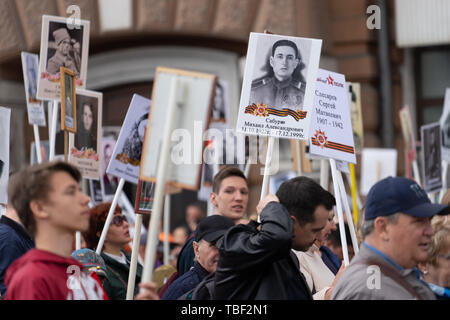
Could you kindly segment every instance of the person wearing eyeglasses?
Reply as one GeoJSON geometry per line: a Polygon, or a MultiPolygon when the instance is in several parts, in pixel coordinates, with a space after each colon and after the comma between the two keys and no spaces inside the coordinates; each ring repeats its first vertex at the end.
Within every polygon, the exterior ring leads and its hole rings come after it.
{"type": "MultiPolygon", "coordinates": [[[[126,300],[127,287],[131,258],[123,249],[131,240],[129,229],[129,225],[119,206],[115,209],[114,215],[104,242],[101,257],[105,260],[107,277],[103,285],[105,290],[110,300],[126,300]]],[[[89,231],[83,234],[88,248],[95,250],[97,246],[108,214],[111,204],[103,202],[90,209],[90,224],[89,231]]],[[[134,296],[140,291],[138,285],[141,281],[143,267],[138,262],[136,272],[134,296]]]]}

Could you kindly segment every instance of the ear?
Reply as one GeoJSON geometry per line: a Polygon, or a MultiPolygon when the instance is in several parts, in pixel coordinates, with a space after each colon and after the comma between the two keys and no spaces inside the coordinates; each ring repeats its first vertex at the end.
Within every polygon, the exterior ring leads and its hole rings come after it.
{"type": "Polygon", "coordinates": [[[295,231],[300,227],[300,225],[298,219],[293,215],[291,215],[291,219],[293,220],[293,226],[294,232],[293,231],[294,238],[296,233],[295,231]]]}
{"type": "Polygon", "coordinates": [[[294,60],[296,61],[294,63],[295,65],[294,69],[297,68],[297,67],[299,63],[299,59],[298,58],[294,60]]]}
{"type": "Polygon", "coordinates": [[[217,194],[215,192],[211,192],[210,195],[210,202],[214,205],[212,206],[217,207],[217,199],[216,201],[217,194]]]}
{"type": "Polygon", "coordinates": [[[32,200],[29,205],[30,207],[30,209],[35,217],[40,219],[44,219],[48,218],[49,214],[48,213],[44,208],[44,206],[40,201],[36,200],[32,200]]]}
{"type": "Polygon", "coordinates": [[[273,56],[270,56],[269,62],[271,67],[273,68],[274,64],[274,60],[273,56]]]}
{"type": "Polygon", "coordinates": [[[384,217],[377,217],[374,222],[374,227],[375,231],[383,241],[387,241],[390,239],[389,232],[389,224],[386,218],[384,217]]]}
{"type": "Polygon", "coordinates": [[[193,241],[193,247],[195,255],[195,256],[197,259],[198,260],[199,253],[198,246],[199,248],[199,243],[195,241],[193,241]]]}

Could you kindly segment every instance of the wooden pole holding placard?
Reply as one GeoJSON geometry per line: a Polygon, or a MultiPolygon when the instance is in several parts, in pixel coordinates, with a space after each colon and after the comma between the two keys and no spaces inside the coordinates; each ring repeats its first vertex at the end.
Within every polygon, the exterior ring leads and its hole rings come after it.
{"type": "Polygon", "coordinates": [[[138,258],[139,253],[140,239],[141,232],[142,226],[142,218],[143,220],[142,214],[136,214],[136,219],[135,224],[133,241],[132,248],[132,253],[127,287],[126,300],[133,300],[134,294],[135,283],[138,258]]]}
{"type": "Polygon", "coordinates": [[[165,196],[164,211],[163,223],[164,241],[163,248],[164,256],[163,260],[165,265],[169,265],[169,257],[170,253],[169,244],[169,239],[170,225],[169,227],[170,219],[170,198],[171,198],[170,194],[166,194],[165,196]]]}
{"type": "Polygon", "coordinates": [[[302,160],[301,149],[301,145],[299,140],[295,140],[295,144],[296,148],[295,149],[297,157],[297,174],[298,176],[302,176],[302,160]]]}
{"type": "Polygon", "coordinates": [[[342,197],[347,219],[347,223],[349,227],[350,233],[355,254],[359,252],[359,248],[355,230],[353,218],[352,219],[350,208],[348,201],[347,195],[341,172],[338,171],[336,175],[338,179],[338,184],[340,189],[340,193],[342,197]]]}
{"type": "Polygon", "coordinates": [[[413,170],[414,178],[418,185],[422,186],[421,181],[420,174],[417,161],[418,160],[414,159],[412,164],[413,166],[413,170]]]}
{"type": "Polygon", "coordinates": [[[100,238],[99,242],[96,249],[96,253],[100,255],[101,254],[105,239],[109,229],[109,227],[113,217],[113,212],[114,214],[119,198],[119,197],[122,191],[125,181],[122,177],[119,181],[113,200],[106,219],[100,238]]]}
{"type": "Polygon", "coordinates": [[[321,159],[320,162],[320,184],[323,189],[328,190],[329,176],[329,164],[327,160],[325,159],[321,159]]]}
{"type": "Polygon", "coordinates": [[[269,137],[268,140],[268,144],[265,163],[263,180],[260,199],[262,200],[267,194],[268,187],[270,176],[270,172],[271,162],[273,150],[274,141],[275,137],[269,137]]]}
{"type": "Polygon", "coordinates": [[[443,186],[440,192],[438,202],[441,203],[442,201],[442,199],[448,189],[447,173],[448,171],[448,163],[446,160],[442,160],[442,186],[443,186]]]}
{"type": "Polygon", "coordinates": [[[354,223],[357,224],[359,216],[359,212],[357,194],[356,182],[355,165],[352,163],[349,164],[350,168],[350,181],[352,198],[353,208],[353,213],[354,223]]]}
{"type": "Polygon", "coordinates": [[[182,101],[178,94],[178,85],[179,79],[176,77],[171,80],[169,100],[167,108],[167,115],[164,133],[162,143],[161,151],[159,157],[157,172],[157,177],[152,212],[152,216],[150,222],[145,254],[144,268],[142,276],[142,282],[151,282],[155,261],[158,236],[158,231],[161,214],[164,198],[164,194],[168,168],[169,163],[170,147],[171,142],[169,138],[174,127],[175,120],[175,116],[177,113],[177,107],[182,101]]]}
{"type": "Polygon", "coordinates": [[[34,124],[33,126],[35,141],[35,146],[37,158],[37,161],[39,164],[42,163],[42,158],[41,149],[39,132],[38,125],[34,124]]]}
{"type": "Polygon", "coordinates": [[[53,103],[51,123],[50,136],[49,140],[50,140],[49,160],[52,161],[54,160],[55,154],[56,132],[57,122],[58,103],[58,100],[54,100],[53,103]]]}
{"type": "Polygon", "coordinates": [[[339,184],[338,183],[338,176],[337,178],[338,173],[335,160],[330,158],[329,158],[331,170],[333,183],[336,202],[337,214],[338,214],[339,228],[341,240],[343,256],[344,260],[344,265],[347,266],[349,265],[348,249],[347,245],[346,238],[342,208],[339,184]]]}

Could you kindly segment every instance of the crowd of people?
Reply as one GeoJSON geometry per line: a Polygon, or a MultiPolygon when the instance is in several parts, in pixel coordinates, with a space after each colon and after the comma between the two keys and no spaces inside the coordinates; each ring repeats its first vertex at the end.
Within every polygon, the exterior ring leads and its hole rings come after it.
{"type": "MultiPolygon", "coordinates": [[[[444,197],[441,204],[432,203],[422,188],[412,180],[400,177],[388,177],[375,184],[365,199],[361,236],[355,248],[346,222],[344,227],[348,245],[342,248],[339,229],[336,224],[335,197],[312,179],[302,176],[283,182],[275,194],[269,194],[260,201],[256,209],[259,220],[247,219],[249,192],[247,177],[235,166],[225,166],[214,177],[210,200],[215,212],[207,217],[201,205],[194,203],[186,207],[186,224],[172,231],[169,259],[163,259],[162,245],[158,246],[152,281],[142,282],[143,256],[137,264],[133,296],[137,300],[356,300],[412,299],[423,300],[450,299],[450,195],[444,197]],[[350,262],[347,266],[343,261],[346,248],[350,262]]],[[[7,211],[0,219],[0,293],[3,300],[124,300],[127,296],[131,259],[131,237],[129,224],[120,207],[116,207],[100,254],[95,253],[112,203],[101,203],[89,208],[90,198],[80,189],[81,174],[75,167],[65,162],[49,162],[30,166],[12,175],[9,182],[7,211]],[[75,250],[75,234],[79,230],[84,241],[81,249],[75,250]]]]}

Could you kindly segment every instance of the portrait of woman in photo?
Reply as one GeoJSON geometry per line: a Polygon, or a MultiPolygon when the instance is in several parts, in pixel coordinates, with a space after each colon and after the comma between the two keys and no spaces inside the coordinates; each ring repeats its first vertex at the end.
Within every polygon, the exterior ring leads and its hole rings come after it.
{"type": "Polygon", "coordinates": [[[97,143],[96,134],[97,132],[95,122],[95,113],[94,108],[92,104],[88,102],[83,102],[79,111],[79,116],[77,132],[75,136],[75,140],[74,142],[75,146],[78,150],[87,149],[92,149],[97,153],[97,143]]]}

